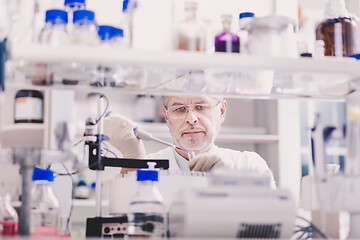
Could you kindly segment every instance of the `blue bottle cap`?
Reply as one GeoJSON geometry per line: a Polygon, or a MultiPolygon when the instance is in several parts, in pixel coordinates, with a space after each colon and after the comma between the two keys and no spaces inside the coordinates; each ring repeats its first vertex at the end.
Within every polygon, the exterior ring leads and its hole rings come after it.
{"type": "Polygon", "coordinates": [[[239,14],[239,19],[250,17],[255,17],[254,13],[250,12],[243,12],[239,14]]]}
{"type": "Polygon", "coordinates": [[[63,23],[61,24],[65,23],[65,25],[68,21],[68,16],[66,11],[57,9],[46,10],[46,14],[45,23],[50,22],[54,24],[63,23]]]}
{"type": "Polygon", "coordinates": [[[351,55],[348,57],[354,58],[358,60],[360,59],[360,54],[353,54],[355,55],[351,55]]]}
{"type": "Polygon", "coordinates": [[[113,37],[124,37],[123,30],[124,29],[119,28],[115,28],[114,26],[113,31],[113,37]]]}
{"type": "Polygon", "coordinates": [[[82,20],[94,21],[95,19],[95,13],[93,11],[85,10],[76,10],[75,12],[74,10],[73,17],[73,23],[75,23],[82,20]]]}
{"type": "Polygon", "coordinates": [[[34,168],[32,177],[32,181],[43,180],[49,181],[53,181],[54,179],[54,175],[52,170],[48,169],[46,169],[34,168]]]}
{"type": "Polygon", "coordinates": [[[103,41],[110,40],[113,36],[113,31],[114,27],[106,25],[101,25],[103,26],[99,26],[98,34],[101,40],[103,41]]]}
{"type": "Polygon", "coordinates": [[[158,181],[158,171],[154,170],[142,169],[138,169],[137,172],[137,181],[158,181]]]}
{"type": "Polygon", "coordinates": [[[64,3],[64,5],[69,5],[69,7],[74,7],[76,3],[77,4],[81,4],[85,5],[85,0],[65,0],[64,3]]]}

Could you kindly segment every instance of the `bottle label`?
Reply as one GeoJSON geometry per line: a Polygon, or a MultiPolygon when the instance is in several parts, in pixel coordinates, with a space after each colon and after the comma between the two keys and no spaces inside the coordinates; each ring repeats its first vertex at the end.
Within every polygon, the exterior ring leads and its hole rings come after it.
{"type": "Polygon", "coordinates": [[[158,213],[131,213],[129,214],[128,215],[128,222],[129,220],[127,232],[129,236],[146,237],[163,237],[164,233],[164,216],[158,213]]]}
{"type": "Polygon", "coordinates": [[[40,98],[28,97],[19,97],[21,98],[16,98],[15,103],[16,107],[15,108],[15,120],[43,120],[43,108],[42,101],[40,98]]]}
{"type": "Polygon", "coordinates": [[[30,224],[31,222],[31,226],[30,233],[31,231],[31,236],[57,236],[58,234],[58,216],[57,212],[50,212],[52,211],[47,212],[36,210],[32,210],[31,215],[30,224]]]}
{"type": "Polygon", "coordinates": [[[0,226],[1,224],[3,228],[2,233],[2,235],[7,236],[12,236],[17,235],[18,227],[18,226],[17,222],[9,221],[2,221],[1,223],[0,221],[0,226]]]}

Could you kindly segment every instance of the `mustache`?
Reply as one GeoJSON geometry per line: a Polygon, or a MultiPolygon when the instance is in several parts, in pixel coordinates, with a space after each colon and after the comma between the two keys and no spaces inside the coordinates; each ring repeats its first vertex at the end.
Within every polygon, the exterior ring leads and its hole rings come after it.
{"type": "Polygon", "coordinates": [[[206,130],[203,126],[197,125],[189,125],[191,126],[187,125],[189,126],[185,126],[180,129],[180,133],[181,133],[191,130],[198,130],[206,132],[206,130]]]}

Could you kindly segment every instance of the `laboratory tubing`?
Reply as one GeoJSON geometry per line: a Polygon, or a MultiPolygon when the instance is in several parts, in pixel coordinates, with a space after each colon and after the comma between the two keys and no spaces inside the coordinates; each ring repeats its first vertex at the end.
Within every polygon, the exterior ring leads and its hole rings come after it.
{"type": "Polygon", "coordinates": [[[59,208],[59,204],[58,200],[54,194],[51,187],[51,183],[54,179],[53,171],[46,169],[34,168],[32,179],[35,185],[31,193],[31,199],[30,222],[30,236],[57,236],[58,234],[59,208]]]}
{"type": "Polygon", "coordinates": [[[18,91],[15,96],[14,117],[14,123],[43,123],[44,117],[43,108],[44,110],[43,103],[43,95],[40,91],[23,89],[18,91]]]}
{"type": "Polygon", "coordinates": [[[197,6],[197,2],[185,2],[185,19],[177,25],[176,35],[177,33],[175,48],[180,50],[201,51],[205,51],[206,41],[205,37],[206,35],[206,29],[204,25],[196,19],[197,6]]]}
{"type": "Polygon", "coordinates": [[[164,237],[165,223],[165,208],[163,198],[158,188],[158,172],[155,168],[155,162],[148,162],[149,169],[137,169],[137,179],[138,187],[135,195],[130,202],[128,217],[128,225],[127,232],[129,237],[144,237],[159,238],[164,237]]]}
{"type": "Polygon", "coordinates": [[[13,236],[17,235],[18,227],[18,216],[16,211],[12,206],[10,202],[10,196],[11,195],[7,194],[2,199],[0,196],[0,236],[13,236]],[[1,229],[1,225],[2,227],[2,232],[1,229]]]}
{"type": "Polygon", "coordinates": [[[239,37],[235,34],[231,32],[231,28],[232,16],[227,14],[221,16],[223,25],[223,32],[220,33],[215,36],[215,52],[235,52],[239,53],[239,49],[240,45],[239,37]]]}
{"type": "Polygon", "coordinates": [[[348,12],[345,7],[345,2],[342,0],[329,0],[326,6],[325,11],[325,19],[317,26],[316,31],[316,40],[320,40],[324,41],[325,52],[324,55],[327,56],[343,57],[347,57],[356,53],[357,49],[357,38],[356,40],[357,32],[357,27],[355,22],[348,12]]]}
{"type": "Polygon", "coordinates": [[[251,12],[243,12],[239,14],[239,28],[238,33],[240,44],[240,53],[246,53],[248,37],[249,33],[248,31],[249,23],[255,18],[255,14],[251,12]]]}

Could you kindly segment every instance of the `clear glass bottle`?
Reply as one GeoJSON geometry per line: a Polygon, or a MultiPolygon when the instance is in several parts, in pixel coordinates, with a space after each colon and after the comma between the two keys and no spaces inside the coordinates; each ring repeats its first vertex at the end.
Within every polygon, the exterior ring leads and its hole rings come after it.
{"type": "Polygon", "coordinates": [[[31,193],[31,199],[30,222],[30,236],[58,236],[59,207],[59,203],[51,187],[51,183],[54,179],[53,172],[49,169],[44,169],[34,168],[32,179],[35,185],[31,193]]]}
{"type": "Polygon", "coordinates": [[[85,0],[65,0],[64,2],[65,10],[68,14],[68,21],[69,23],[67,27],[68,27],[68,31],[70,34],[73,30],[73,13],[78,10],[84,10],[86,9],[86,5],[85,0]]]}
{"type": "Polygon", "coordinates": [[[316,28],[316,40],[320,40],[324,41],[325,50],[324,55],[327,56],[334,56],[339,57],[348,56],[352,55],[356,53],[357,49],[356,29],[357,27],[355,22],[346,9],[345,4],[343,0],[329,0],[326,5],[324,14],[325,18],[316,28]]]}
{"type": "Polygon", "coordinates": [[[232,16],[227,14],[221,16],[223,25],[223,32],[220,33],[215,36],[215,52],[235,52],[239,53],[239,44],[240,46],[239,38],[237,35],[231,32],[231,28],[232,16]]]}
{"type": "MultiPolygon", "coordinates": [[[[39,38],[39,44],[46,44],[54,46],[60,46],[68,43],[68,36],[67,32],[66,27],[68,21],[67,16],[67,12],[62,10],[55,9],[51,9],[46,11],[46,16],[45,21],[46,23],[41,32],[39,38]]],[[[50,65],[45,63],[35,63],[30,74],[31,75],[32,83],[36,85],[50,85],[54,83],[53,69],[51,69],[50,65]]]]}
{"type": "Polygon", "coordinates": [[[85,10],[78,10],[73,12],[73,19],[74,29],[72,33],[71,34],[71,42],[72,44],[89,45],[96,45],[99,43],[98,30],[98,29],[95,22],[95,14],[93,11],[85,10]]]}
{"type": "Polygon", "coordinates": [[[163,198],[157,186],[158,178],[158,171],[154,170],[155,163],[149,162],[149,169],[137,169],[137,176],[138,188],[135,195],[131,201],[128,216],[128,227],[127,232],[129,237],[143,237],[160,238],[165,236],[165,207],[163,202],[163,198]]]}
{"type": "Polygon", "coordinates": [[[196,16],[197,8],[197,2],[185,2],[185,19],[178,24],[176,34],[177,34],[175,48],[180,50],[201,51],[205,51],[206,41],[205,37],[206,35],[206,31],[205,26],[198,21],[196,16]]]}
{"type": "MultiPolygon", "coordinates": [[[[70,38],[71,44],[76,45],[83,45],[94,46],[99,43],[98,30],[95,21],[95,13],[91,11],[87,10],[77,10],[73,12],[73,29],[70,33],[70,38]]],[[[79,81],[86,81],[88,78],[88,73],[94,68],[89,64],[85,64],[77,62],[69,62],[71,63],[58,64],[59,68],[57,72],[61,77],[63,84],[68,85],[75,85],[79,83],[79,81]]]]}
{"type": "Polygon", "coordinates": [[[240,53],[246,53],[248,37],[249,34],[248,29],[249,24],[255,17],[254,13],[250,12],[243,12],[239,14],[239,26],[238,35],[240,39],[240,53]]]}
{"type": "Polygon", "coordinates": [[[0,236],[13,236],[17,235],[18,227],[18,216],[16,211],[12,206],[10,202],[10,196],[11,195],[7,194],[4,197],[0,198],[0,221],[0,225],[2,225],[2,231],[0,232],[0,236]]]}

